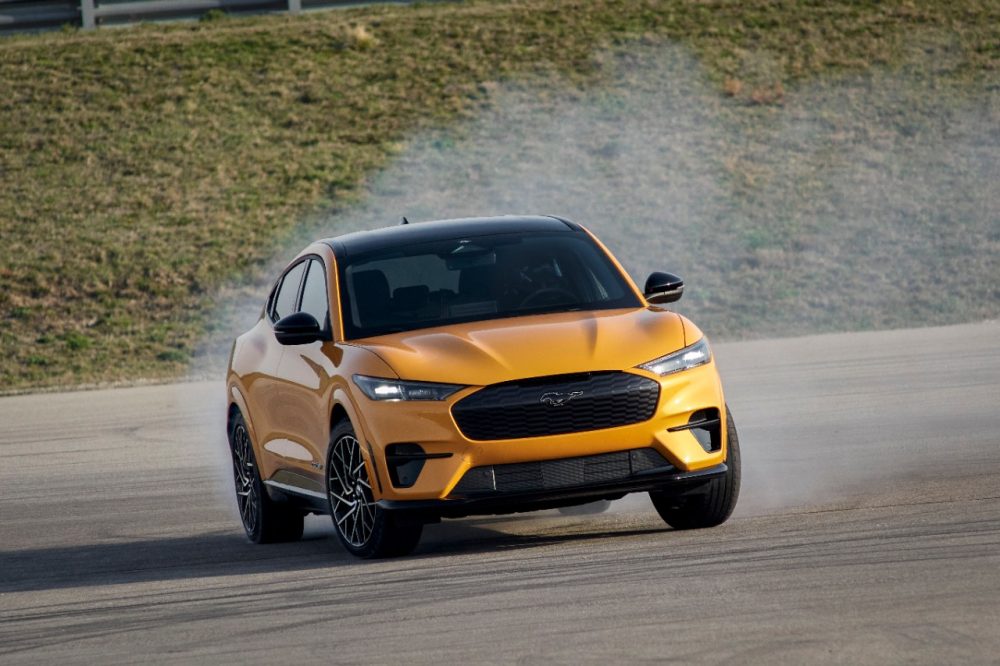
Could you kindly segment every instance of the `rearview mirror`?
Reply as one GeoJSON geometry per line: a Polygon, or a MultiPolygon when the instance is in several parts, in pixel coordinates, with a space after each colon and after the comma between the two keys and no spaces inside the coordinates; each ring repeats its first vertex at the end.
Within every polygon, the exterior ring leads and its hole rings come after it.
{"type": "Polygon", "coordinates": [[[304,312],[298,312],[280,319],[274,326],[275,334],[278,342],[284,345],[298,345],[311,343],[323,338],[323,332],[319,323],[311,314],[304,312]]]}
{"type": "Polygon", "coordinates": [[[682,279],[674,274],[663,272],[654,272],[648,278],[645,284],[644,295],[648,302],[655,304],[669,303],[677,301],[681,298],[684,288],[684,283],[682,279]]]}

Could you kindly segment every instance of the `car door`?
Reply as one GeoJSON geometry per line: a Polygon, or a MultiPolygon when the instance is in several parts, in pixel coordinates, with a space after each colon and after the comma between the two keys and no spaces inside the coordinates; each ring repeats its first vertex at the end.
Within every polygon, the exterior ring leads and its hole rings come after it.
{"type": "Polygon", "coordinates": [[[313,256],[305,261],[306,270],[296,311],[307,312],[316,318],[324,332],[324,340],[302,345],[286,345],[279,363],[277,374],[281,382],[280,413],[279,417],[282,440],[272,446],[272,452],[282,456],[282,467],[297,476],[277,480],[317,492],[323,492],[323,470],[329,434],[329,409],[333,375],[335,368],[331,358],[336,351],[332,340],[327,269],[321,257],[313,256]]]}
{"type": "Polygon", "coordinates": [[[285,347],[278,342],[275,336],[273,325],[280,318],[296,311],[302,279],[306,268],[305,264],[299,263],[290,267],[279,279],[267,302],[264,315],[251,332],[246,343],[254,348],[254,368],[244,375],[245,388],[249,408],[258,440],[260,470],[264,479],[269,478],[281,462],[268,452],[274,448],[273,440],[281,438],[280,418],[282,397],[281,382],[278,374],[280,363],[285,347]]]}

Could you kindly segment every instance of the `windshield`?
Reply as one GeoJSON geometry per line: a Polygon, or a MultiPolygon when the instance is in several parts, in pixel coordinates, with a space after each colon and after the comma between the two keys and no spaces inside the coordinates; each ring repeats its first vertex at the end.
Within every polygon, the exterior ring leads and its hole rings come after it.
{"type": "Polygon", "coordinates": [[[345,259],[339,264],[342,314],[346,338],[353,339],[448,324],[534,314],[642,306],[639,300],[610,259],[586,234],[579,232],[556,232],[552,233],[502,234],[451,239],[405,247],[385,249],[345,259]]]}

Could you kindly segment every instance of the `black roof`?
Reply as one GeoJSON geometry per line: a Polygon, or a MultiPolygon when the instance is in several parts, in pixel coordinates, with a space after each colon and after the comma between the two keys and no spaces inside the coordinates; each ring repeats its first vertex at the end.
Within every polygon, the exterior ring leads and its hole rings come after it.
{"type": "Polygon", "coordinates": [[[580,230],[578,226],[570,221],[552,216],[501,216],[491,217],[454,219],[404,224],[375,230],[354,232],[320,241],[330,246],[338,258],[407,245],[456,238],[506,233],[524,233],[580,230]]]}

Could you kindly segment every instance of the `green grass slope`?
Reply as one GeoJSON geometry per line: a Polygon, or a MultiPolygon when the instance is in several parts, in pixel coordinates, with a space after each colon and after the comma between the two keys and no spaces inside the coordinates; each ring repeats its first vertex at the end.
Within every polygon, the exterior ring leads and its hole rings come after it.
{"type": "MultiPolygon", "coordinates": [[[[905,67],[929,95],[975,95],[1000,89],[1000,6],[993,2],[658,2],[525,0],[391,7],[114,30],[5,38],[0,45],[0,389],[174,376],[184,371],[204,332],[218,287],[230,280],[254,276],[304,219],[361,203],[378,171],[392,162],[412,136],[435,134],[493,108],[497,91],[510,83],[558,81],[559,89],[592,96],[621,85],[624,72],[601,56],[668,42],[688,49],[704,71],[709,93],[736,126],[747,127],[742,149],[720,152],[720,175],[738,195],[732,205],[752,212],[737,231],[748,271],[781,272],[785,253],[799,251],[773,239],[774,229],[753,223],[766,217],[756,184],[783,172],[751,149],[753,132],[769,131],[771,114],[795,106],[797,92],[818,79],[905,67]]],[[[727,315],[725,285],[716,281],[717,296],[701,303],[727,335],[751,334],[762,312],[739,310],[727,315]]],[[[996,264],[987,258],[969,268],[979,280],[989,280],[996,264]]],[[[799,296],[782,287],[761,293],[762,303],[799,296]]],[[[971,307],[954,315],[981,316],[991,310],[971,307]]],[[[988,226],[984,243],[997,243],[995,226],[988,226]]],[[[988,222],[997,211],[979,211],[988,222]]]]}

